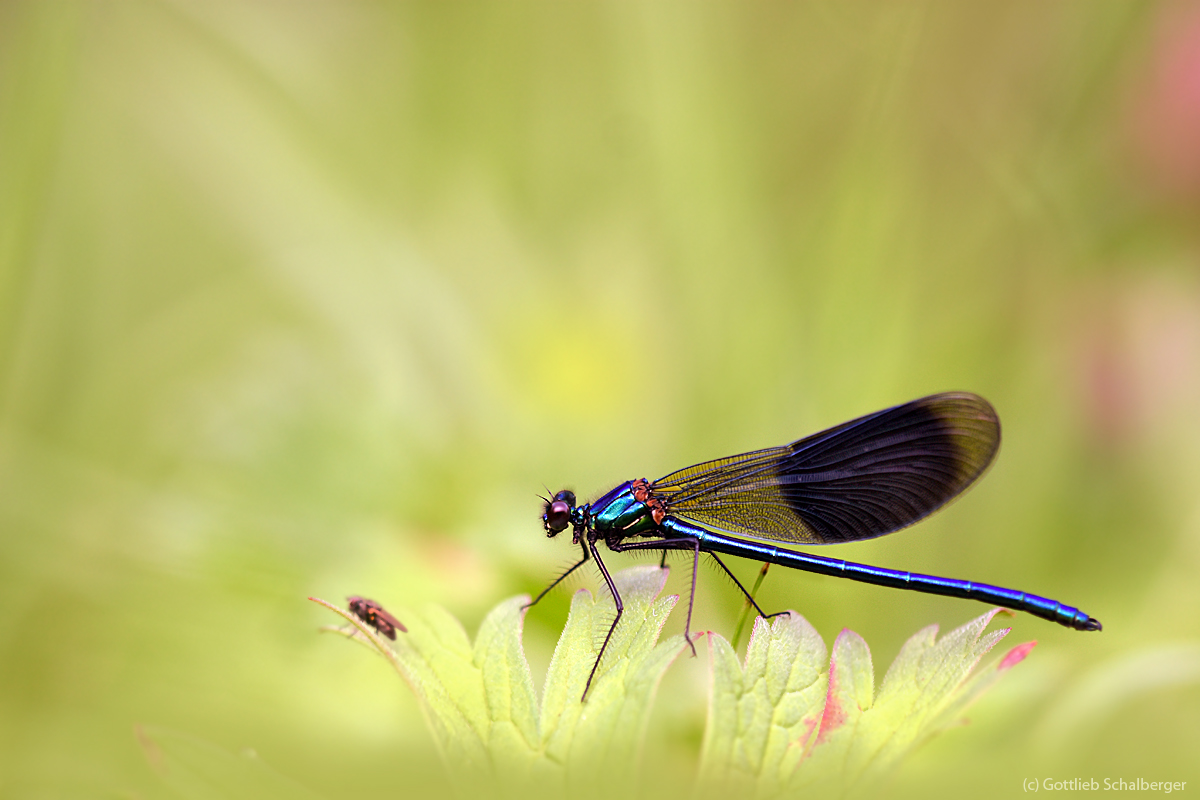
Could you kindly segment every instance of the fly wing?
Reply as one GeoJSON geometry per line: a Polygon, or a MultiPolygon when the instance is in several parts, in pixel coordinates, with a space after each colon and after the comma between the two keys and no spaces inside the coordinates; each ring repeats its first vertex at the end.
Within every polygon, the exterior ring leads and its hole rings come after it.
{"type": "MultiPolygon", "coordinates": [[[[376,613],[380,621],[386,623],[389,627],[402,632],[407,632],[407,627],[395,617],[382,608],[377,608],[376,613]]],[[[394,632],[388,637],[394,639],[395,637],[394,632]]]]}
{"type": "Polygon", "coordinates": [[[907,527],[942,507],[970,486],[988,468],[1000,444],[1000,423],[995,411],[985,399],[970,393],[942,393],[870,414],[786,445],[702,463],[668,475],[651,485],[652,492],[664,502],[668,514],[684,517],[705,526],[764,539],[805,544],[825,544],[873,538],[907,527]]]}

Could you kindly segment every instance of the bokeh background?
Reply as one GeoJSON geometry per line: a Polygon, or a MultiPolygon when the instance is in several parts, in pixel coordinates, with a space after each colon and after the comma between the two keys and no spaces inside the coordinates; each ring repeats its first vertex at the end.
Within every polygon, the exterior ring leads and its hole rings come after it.
{"type": "MultiPolygon", "coordinates": [[[[656,477],[695,461],[775,444],[929,392],[966,388],[990,398],[1006,426],[999,462],[966,498],[912,531],[838,550],[837,557],[1027,589],[1082,607],[1106,624],[1087,636],[1021,615],[1007,644],[1037,638],[1039,647],[972,715],[972,724],[929,744],[895,778],[894,796],[1013,796],[1026,778],[1200,779],[1200,266],[1200,5],[1183,3],[311,3],[134,1],[0,3],[0,795],[7,797],[166,797],[133,732],[136,724],[162,725],[231,752],[250,746],[273,768],[326,797],[386,797],[447,787],[413,697],[380,658],[316,629],[335,620],[304,597],[363,594],[396,609],[440,602],[472,629],[501,598],[538,590],[574,555],[567,542],[544,539],[536,494],[566,486],[592,497],[624,478],[656,477]]],[[[872,645],[878,680],[905,638],[932,621],[948,629],[984,612],[982,606],[774,569],[762,590],[764,604],[803,612],[830,642],[846,626],[872,645]]],[[[647,787],[685,786],[703,735],[707,660],[704,651],[667,672],[649,736],[647,787]]],[[[539,682],[570,600],[567,588],[528,615],[526,643],[539,682]]],[[[726,580],[703,571],[696,625],[730,635],[742,606],[726,580]]]]}

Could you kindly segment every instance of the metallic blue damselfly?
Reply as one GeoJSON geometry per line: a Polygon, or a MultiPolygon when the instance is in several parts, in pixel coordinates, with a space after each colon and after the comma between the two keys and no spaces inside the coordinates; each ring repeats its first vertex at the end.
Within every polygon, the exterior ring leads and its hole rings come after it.
{"type": "MultiPolygon", "coordinates": [[[[989,402],[971,393],[941,393],[873,413],[785,445],[709,461],[680,470],[653,482],[641,479],[624,482],[592,503],[577,504],[574,493],[566,489],[545,500],[543,520],[549,538],[570,528],[583,556],[528,605],[536,604],[548,591],[590,559],[594,560],[615,601],[616,615],[602,644],[584,690],[584,699],[623,610],[622,600],[596,545],[601,541],[613,552],[648,551],[692,551],[694,562],[705,552],[731,577],[760,615],[767,617],[717,554],[731,555],[883,586],[977,600],[1028,613],[1077,630],[1100,631],[1101,623],[1075,607],[1028,593],[974,582],[892,570],[798,552],[775,544],[821,545],[866,540],[913,525],[960,495],[986,471],[1000,446],[1000,422],[989,402]]],[[[691,597],[684,632],[690,646],[691,597]]],[[[692,597],[695,592],[695,562],[692,573],[692,597]]]]}

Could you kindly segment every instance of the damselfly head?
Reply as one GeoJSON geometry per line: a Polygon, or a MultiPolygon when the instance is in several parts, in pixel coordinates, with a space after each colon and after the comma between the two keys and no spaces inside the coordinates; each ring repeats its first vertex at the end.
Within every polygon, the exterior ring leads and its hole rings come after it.
{"type": "Polygon", "coordinates": [[[548,501],[545,505],[543,517],[544,527],[548,537],[553,537],[567,528],[570,524],[576,501],[574,493],[568,490],[564,490],[557,493],[552,501],[548,501]]]}

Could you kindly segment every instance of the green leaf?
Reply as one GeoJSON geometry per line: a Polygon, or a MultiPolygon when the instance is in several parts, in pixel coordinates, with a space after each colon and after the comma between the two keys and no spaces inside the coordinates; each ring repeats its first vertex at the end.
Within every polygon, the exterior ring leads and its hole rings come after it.
{"type": "Polygon", "coordinates": [[[768,623],[760,617],[756,620],[747,649],[745,667],[739,664],[734,650],[723,637],[709,633],[712,674],[711,699],[699,775],[700,785],[715,794],[740,796],[756,787],[767,790],[777,787],[792,770],[818,728],[827,693],[826,646],[817,632],[802,616],[793,613],[768,623]]]}
{"type": "MultiPolygon", "coordinates": [[[[525,596],[504,601],[486,617],[473,643],[456,620],[438,607],[398,614],[410,629],[391,644],[348,612],[325,603],[356,626],[350,635],[386,656],[416,693],[453,780],[468,794],[484,786],[490,795],[529,796],[617,796],[636,792],[637,766],[656,687],[667,667],[687,645],[681,635],[657,642],[677,597],[658,598],[668,573],[657,567],[643,565],[614,576],[626,608],[593,679],[586,704],[580,700],[597,652],[615,617],[612,599],[578,591],[549,668],[543,696],[539,704],[520,640],[525,596]]],[[[698,793],[718,797],[769,797],[786,794],[838,795],[869,790],[922,741],[960,720],[966,707],[1028,653],[1034,643],[1016,647],[989,669],[970,677],[981,658],[1010,631],[984,632],[998,608],[937,639],[936,625],[920,630],[905,643],[876,693],[871,652],[859,634],[843,629],[829,655],[819,634],[798,614],[756,621],[743,665],[725,638],[709,633],[713,685],[698,777],[698,793]]]]}
{"type": "Polygon", "coordinates": [[[644,737],[655,689],[665,670],[687,645],[681,635],[658,643],[661,630],[678,597],[659,598],[668,571],[655,566],[641,566],[614,575],[625,609],[592,683],[586,703],[581,700],[588,674],[616,612],[610,597],[594,598],[586,589],[575,594],[567,623],[548,670],[543,700],[539,705],[521,642],[521,625],[528,596],[513,597],[497,606],[482,623],[473,645],[457,620],[435,605],[418,612],[399,610],[397,615],[410,629],[390,644],[351,613],[315,598],[344,617],[358,629],[348,635],[366,642],[387,658],[414,691],[453,780],[467,791],[484,784],[494,792],[518,794],[532,786],[547,794],[612,792],[634,786],[636,757],[644,737]]]}
{"type": "Polygon", "coordinates": [[[743,669],[722,637],[709,635],[713,657],[713,689],[701,768],[702,788],[717,795],[768,797],[784,793],[841,793],[868,788],[893,770],[908,752],[932,735],[957,722],[964,708],[1028,653],[1033,643],[1015,648],[992,669],[969,680],[972,669],[1009,629],[983,634],[998,608],[936,640],[937,626],[926,627],[908,640],[888,671],[876,697],[872,660],[868,645],[855,633],[845,629],[837,638],[827,668],[824,645],[809,624],[794,612],[769,624],[760,619],[756,623],[743,669]]]}

